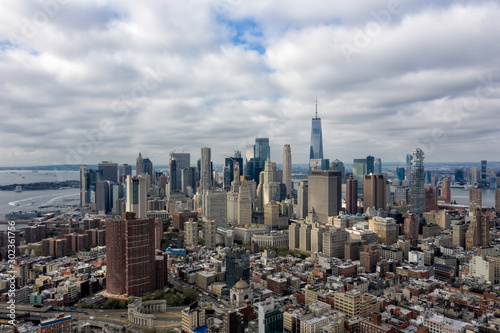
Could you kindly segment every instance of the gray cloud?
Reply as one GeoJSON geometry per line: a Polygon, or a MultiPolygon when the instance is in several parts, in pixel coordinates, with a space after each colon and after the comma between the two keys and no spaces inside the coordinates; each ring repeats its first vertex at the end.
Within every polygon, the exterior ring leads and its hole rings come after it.
{"type": "Polygon", "coordinates": [[[370,154],[392,162],[419,145],[427,151],[427,161],[500,160],[495,148],[499,139],[498,110],[500,95],[500,44],[500,5],[490,1],[439,1],[401,1],[396,12],[380,21],[391,7],[387,1],[281,1],[228,1],[224,0],[171,2],[75,1],[60,3],[45,10],[38,4],[9,1],[0,15],[0,151],[3,166],[61,163],[95,163],[103,159],[132,164],[139,150],[158,164],[168,164],[168,153],[173,150],[191,152],[193,161],[199,157],[200,147],[211,146],[214,162],[221,163],[225,155],[252,143],[256,136],[270,136],[273,159],[281,163],[282,144],[291,143],[294,163],[307,162],[311,118],[314,114],[314,100],[318,96],[319,114],[322,118],[326,158],[348,161],[370,154]],[[346,47],[354,47],[355,52],[346,57],[346,47]]]}

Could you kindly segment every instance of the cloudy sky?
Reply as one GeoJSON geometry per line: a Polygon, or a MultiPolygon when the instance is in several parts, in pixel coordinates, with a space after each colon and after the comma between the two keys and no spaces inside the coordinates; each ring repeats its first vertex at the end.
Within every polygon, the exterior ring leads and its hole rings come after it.
{"type": "Polygon", "coordinates": [[[134,164],[139,150],[156,164],[167,164],[170,150],[191,152],[193,164],[200,154],[200,147],[211,146],[213,161],[221,164],[224,157],[253,143],[255,137],[270,137],[272,159],[281,164],[283,144],[291,144],[294,163],[307,163],[311,121],[318,98],[318,114],[322,118],[325,158],[347,161],[370,154],[395,163],[418,145],[425,151],[427,161],[457,161],[500,160],[498,145],[500,141],[500,5],[494,1],[402,1],[204,0],[153,1],[59,0],[26,1],[8,0],[2,2],[0,17],[0,166],[95,163],[105,160],[134,164]]]}

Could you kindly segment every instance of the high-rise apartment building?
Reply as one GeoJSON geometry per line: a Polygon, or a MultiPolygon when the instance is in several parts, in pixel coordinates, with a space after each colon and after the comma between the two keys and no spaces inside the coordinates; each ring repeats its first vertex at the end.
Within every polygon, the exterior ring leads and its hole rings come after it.
{"type": "Polygon", "coordinates": [[[135,213],[137,218],[145,218],[147,211],[147,191],[146,178],[148,177],[143,174],[135,177],[127,176],[126,181],[127,188],[126,197],[126,212],[131,212],[135,213]]]}
{"type": "Polygon", "coordinates": [[[337,216],[341,208],[341,176],[340,172],[326,171],[313,171],[308,179],[308,212],[312,209],[317,216],[319,222],[326,224],[329,216],[337,216]]]}
{"type": "Polygon", "coordinates": [[[438,196],[438,191],[436,186],[432,185],[425,185],[424,189],[425,203],[425,211],[428,212],[433,211],[437,211],[438,209],[438,202],[437,204],[438,196]]]}
{"type": "Polygon", "coordinates": [[[469,209],[472,210],[473,210],[474,207],[481,208],[482,206],[482,192],[481,188],[470,188],[469,191],[469,209]]]}
{"type": "Polygon", "coordinates": [[[444,178],[442,182],[441,195],[442,198],[445,203],[450,203],[451,201],[451,194],[450,181],[448,178],[444,178]]]}
{"type": "Polygon", "coordinates": [[[417,148],[412,152],[411,165],[411,177],[410,186],[411,206],[411,210],[412,214],[417,215],[422,215],[425,211],[425,203],[424,180],[424,154],[421,149],[417,148]]]}
{"type": "Polygon", "coordinates": [[[466,233],[468,229],[469,226],[465,224],[454,224],[452,230],[453,228],[453,245],[454,247],[458,247],[465,248],[466,238],[466,233]]]}
{"type": "Polygon", "coordinates": [[[134,213],[126,213],[123,220],[106,220],[106,227],[107,261],[106,265],[107,269],[106,283],[107,293],[114,294],[142,297],[147,293],[152,292],[156,289],[155,268],[155,228],[154,219],[145,218],[143,219],[136,219],[134,213]]]}
{"type": "Polygon", "coordinates": [[[488,215],[481,213],[478,209],[474,214],[466,233],[465,246],[466,250],[470,250],[476,247],[481,246],[488,246],[490,237],[490,220],[488,215]]]}
{"type": "Polygon", "coordinates": [[[184,235],[185,239],[184,242],[185,246],[196,247],[197,244],[199,239],[198,234],[198,222],[191,218],[186,222],[184,222],[184,235]]]}
{"type": "Polygon", "coordinates": [[[393,218],[389,218],[375,217],[369,221],[369,229],[378,235],[379,243],[389,245],[396,243],[398,232],[398,226],[393,218]]]}
{"type": "Polygon", "coordinates": [[[285,144],[283,150],[283,183],[285,184],[286,188],[286,192],[287,196],[290,196],[292,192],[293,187],[292,186],[292,165],[291,148],[289,144],[285,144]]]}
{"type": "Polygon", "coordinates": [[[358,211],[357,206],[358,195],[357,188],[357,180],[353,178],[352,174],[346,182],[346,210],[348,214],[357,214],[358,211]]]}
{"type": "Polygon", "coordinates": [[[415,246],[418,239],[419,223],[419,221],[416,217],[411,214],[410,214],[405,218],[404,225],[404,235],[405,239],[409,240],[414,243],[415,246]]]}
{"type": "Polygon", "coordinates": [[[386,209],[386,180],[385,175],[368,174],[364,176],[363,198],[365,211],[366,209],[375,207],[375,209],[386,209]]]}
{"type": "Polygon", "coordinates": [[[216,222],[210,219],[206,219],[203,224],[204,228],[204,234],[205,246],[210,249],[212,249],[216,247],[216,231],[217,227],[216,222]]]}

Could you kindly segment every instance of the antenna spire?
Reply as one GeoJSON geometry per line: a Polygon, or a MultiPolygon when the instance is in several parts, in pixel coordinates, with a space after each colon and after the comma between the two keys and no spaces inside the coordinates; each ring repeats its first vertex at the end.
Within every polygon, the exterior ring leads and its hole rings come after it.
{"type": "Polygon", "coordinates": [[[318,111],[317,110],[317,96],[316,99],[316,118],[315,116],[316,120],[318,118],[317,115],[318,111]]]}

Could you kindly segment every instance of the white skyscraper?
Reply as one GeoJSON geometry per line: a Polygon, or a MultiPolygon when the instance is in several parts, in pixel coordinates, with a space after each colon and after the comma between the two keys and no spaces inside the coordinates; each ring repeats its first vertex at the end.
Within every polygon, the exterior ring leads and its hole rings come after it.
{"type": "Polygon", "coordinates": [[[126,179],[127,190],[126,197],[126,212],[132,212],[136,213],[136,218],[145,218],[147,210],[147,175],[141,175],[134,177],[128,175],[126,179]]]}

